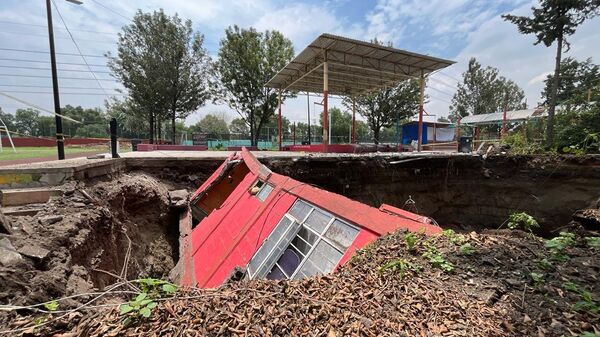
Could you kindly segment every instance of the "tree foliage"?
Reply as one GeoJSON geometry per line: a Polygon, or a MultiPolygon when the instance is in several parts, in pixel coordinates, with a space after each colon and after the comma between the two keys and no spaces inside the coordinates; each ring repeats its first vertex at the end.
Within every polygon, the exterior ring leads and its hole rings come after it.
{"type": "MultiPolygon", "coordinates": [[[[278,103],[278,94],[275,89],[265,87],[264,84],[289,62],[295,56],[292,43],[280,33],[276,31],[259,32],[252,28],[244,29],[234,26],[226,29],[225,36],[221,41],[217,62],[215,68],[215,79],[213,87],[217,102],[224,103],[239,113],[242,118],[248,123],[250,130],[252,145],[256,145],[261,128],[268,122],[274,114],[278,103]]],[[[284,93],[283,100],[290,95],[284,93]]]]}
{"type": "Polygon", "coordinates": [[[190,131],[195,132],[200,132],[208,134],[212,138],[223,139],[228,138],[229,134],[229,129],[226,121],[223,116],[212,114],[207,114],[198,122],[190,127],[190,131]]]}
{"type": "Polygon", "coordinates": [[[170,118],[172,125],[172,140],[175,141],[175,118],[184,118],[204,104],[208,97],[208,81],[209,59],[203,47],[203,37],[198,33],[193,33],[191,20],[183,22],[177,14],[168,17],[162,9],[151,13],[145,13],[138,11],[129,25],[125,26],[119,36],[117,57],[110,57],[109,67],[127,90],[132,101],[139,109],[131,110],[147,120],[151,143],[154,139],[154,134],[158,131],[159,137],[162,130],[160,126],[162,121],[170,118]]]}
{"type": "MultiPolygon", "coordinates": [[[[575,105],[587,103],[589,90],[593,96],[589,97],[591,101],[595,101],[600,98],[600,66],[592,62],[591,57],[582,62],[570,57],[569,57],[561,61],[560,72],[560,81],[556,101],[557,105],[575,105]]],[[[543,104],[549,104],[554,79],[554,75],[552,73],[546,77],[544,90],[542,92],[543,104]]]]}
{"type": "Polygon", "coordinates": [[[524,101],[525,95],[522,89],[514,82],[500,75],[498,69],[488,66],[484,68],[475,58],[471,58],[469,62],[469,67],[462,75],[462,83],[459,83],[458,88],[452,99],[450,119],[456,121],[456,113],[462,117],[471,115],[491,113],[503,110],[506,102],[509,110],[513,110],[527,108],[524,101]]]}
{"type": "MultiPolygon", "coordinates": [[[[372,132],[374,143],[379,144],[381,129],[389,127],[398,120],[405,120],[418,113],[420,94],[420,88],[418,80],[411,80],[403,81],[392,87],[386,88],[369,94],[356,97],[356,111],[361,115],[366,118],[367,124],[372,132]]],[[[350,98],[343,100],[343,105],[350,110],[352,109],[352,102],[350,98]]]]}
{"type": "Polygon", "coordinates": [[[575,33],[577,27],[587,19],[597,15],[600,4],[600,0],[540,0],[540,7],[532,7],[532,17],[509,15],[502,15],[504,19],[517,25],[519,32],[523,34],[534,34],[536,37],[535,45],[542,43],[547,47],[557,41],[554,75],[552,86],[550,94],[546,135],[546,147],[552,147],[554,140],[554,117],[558,90],[560,83],[560,76],[561,56],[564,43],[569,50],[570,46],[566,38],[575,33]]]}
{"type": "Polygon", "coordinates": [[[245,120],[242,118],[235,118],[230,122],[229,129],[232,134],[236,134],[242,136],[249,136],[249,127],[245,120]]]}

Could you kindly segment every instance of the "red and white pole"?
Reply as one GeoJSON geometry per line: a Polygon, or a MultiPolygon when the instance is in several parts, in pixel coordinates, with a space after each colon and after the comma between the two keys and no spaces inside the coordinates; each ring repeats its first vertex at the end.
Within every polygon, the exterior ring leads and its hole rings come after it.
{"type": "Polygon", "coordinates": [[[323,151],[326,152],[328,151],[329,138],[328,129],[328,71],[328,63],[324,61],[323,66],[323,71],[324,69],[323,78],[323,118],[322,122],[323,128],[323,151]]]}
{"type": "Polygon", "coordinates": [[[282,149],[282,91],[280,88],[278,95],[278,122],[279,142],[279,151],[283,150],[282,149]]]}

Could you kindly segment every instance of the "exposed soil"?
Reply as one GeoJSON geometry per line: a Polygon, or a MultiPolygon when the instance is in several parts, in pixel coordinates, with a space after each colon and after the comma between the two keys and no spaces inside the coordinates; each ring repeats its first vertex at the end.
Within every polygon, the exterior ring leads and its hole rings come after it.
{"type": "Polygon", "coordinates": [[[274,171],[376,207],[384,203],[403,208],[410,197],[416,202],[413,211],[432,217],[440,224],[466,230],[494,229],[500,228],[511,213],[524,211],[536,218],[543,226],[537,234],[548,236],[569,222],[575,211],[595,206],[600,199],[600,155],[576,156],[523,156],[495,155],[484,158],[477,156],[461,156],[401,157],[394,155],[381,155],[376,157],[368,156],[357,156],[340,159],[327,157],[303,157],[292,160],[271,159],[265,162],[274,171]]]}
{"type": "Polygon", "coordinates": [[[554,262],[544,267],[538,260],[552,256],[541,239],[519,231],[502,230],[451,236],[420,237],[415,249],[407,249],[403,233],[399,232],[382,238],[358,253],[350,262],[331,275],[298,281],[245,281],[228,284],[217,290],[183,290],[174,298],[163,301],[154,309],[150,318],[138,320],[127,328],[117,309],[105,310],[68,320],[64,318],[53,323],[55,328],[42,327],[34,334],[39,335],[69,331],[68,336],[106,335],[117,336],[159,335],[164,336],[446,336],[578,336],[584,332],[594,332],[600,330],[600,315],[596,309],[576,310],[574,306],[582,297],[565,287],[566,281],[575,284],[583,291],[589,291],[597,306],[600,300],[600,289],[598,279],[600,252],[587,246],[581,238],[564,252],[571,258],[564,262],[554,262]],[[455,268],[443,272],[422,255],[433,247],[455,268]],[[470,256],[461,252],[459,247],[467,242],[474,250],[470,256]],[[542,281],[535,281],[532,273],[542,274],[542,281]]]}
{"type": "MultiPolygon", "coordinates": [[[[10,236],[6,236],[17,251],[21,252],[21,259],[7,266],[0,266],[0,303],[14,305],[28,305],[74,294],[87,293],[114,283],[118,276],[129,279],[152,277],[166,279],[178,260],[178,215],[169,209],[169,190],[181,187],[142,173],[123,174],[114,180],[85,183],[73,183],[62,186],[65,195],[51,200],[43,211],[34,216],[8,217],[12,224],[19,228],[10,236]]],[[[66,302],[68,307],[86,301],[89,296],[66,302]]],[[[0,323],[6,323],[13,315],[0,314],[0,323]]]]}

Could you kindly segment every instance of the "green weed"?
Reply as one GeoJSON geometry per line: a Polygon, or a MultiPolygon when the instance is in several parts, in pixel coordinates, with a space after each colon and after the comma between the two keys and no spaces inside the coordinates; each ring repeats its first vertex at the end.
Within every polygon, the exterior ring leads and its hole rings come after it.
{"type": "Polygon", "coordinates": [[[396,259],[388,262],[382,266],[377,269],[382,272],[389,270],[393,272],[399,273],[401,280],[407,270],[416,272],[420,272],[423,268],[419,265],[414,263],[408,262],[403,259],[396,259]]]}
{"type": "Polygon", "coordinates": [[[464,255],[473,255],[471,254],[475,253],[475,249],[468,243],[464,243],[466,244],[461,245],[459,249],[459,252],[464,255]]]}
{"type": "Polygon", "coordinates": [[[566,232],[561,232],[559,236],[549,240],[545,241],[545,247],[551,250],[553,254],[553,259],[560,262],[563,262],[569,259],[569,256],[565,254],[566,248],[573,246],[575,243],[575,234],[566,232]]]}
{"type": "Polygon", "coordinates": [[[518,213],[514,213],[509,216],[507,225],[509,229],[522,229],[526,231],[532,233],[533,228],[540,228],[539,223],[530,215],[524,212],[520,212],[518,213]]]}
{"type": "Polygon", "coordinates": [[[600,305],[596,302],[594,300],[591,293],[587,291],[582,289],[578,286],[572,282],[566,282],[563,284],[563,288],[568,291],[578,294],[580,297],[580,301],[576,302],[571,308],[575,311],[581,311],[595,313],[595,314],[600,313],[600,305]]]}
{"type": "Polygon", "coordinates": [[[442,235],[445,236],[448,240],[454,244],[459,245],[463,244],[466,240],[466,238],[461,234],[456,234],[454,230],[450,229],[445,229],[447,230],[443,230],[442,235]]]}
{"type": "Polygon", "coordinates": [[[544,274],[533,272],[531,272],[530,275],[531,279],[532,278],[534,285],[534,287],[538,287],[539,286],[545,282],[544,275],[544,274]]]}
{"type": "Polygon", "coordinates": [[[595,249],[599,249],[600,251],[600,237],[585,237],[585,240],[588,246],[595,249]]]}
{"type": "Polygon", "coordinates": [[[441,253],[437,252],[437,248],[436,250],[434,246],[433,248],[435,249],[430,249],[426,252],[422,256],[427,259],[433,267],[439,268],[445,272],[450,272],[454,270],[454,265],[451,263],[445,260],[445,259],[441,253]]]}
{"type": "Polygon", "coordinates": [[[414,233],[410,232],[404,235],[404,241],[408,249],[409,250],[413,250],[415,247],[419,240],[418,236],[414,233]]]}
{"type": "Polygon", "coordinates": [[[160,298],[166,295],[172,295],[178,290],[177,286],[166,281],[150,278],[146,278],[133,281],[139,285],[141,292],[132,300],[127,303],[121,305],[119,308],[121,315],[126,316],[124,320],[124,325],[129,325],[134,319],[150,317],[152,311],[157,305],[156,299],[160,298]]]}

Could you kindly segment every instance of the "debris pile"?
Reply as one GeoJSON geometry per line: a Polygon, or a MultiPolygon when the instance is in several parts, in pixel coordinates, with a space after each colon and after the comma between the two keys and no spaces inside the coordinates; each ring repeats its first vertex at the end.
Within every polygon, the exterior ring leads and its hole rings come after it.
{"type": "MultiPolygon", "coordinates": [[[[40,335],[67,332],[67,336],[109,335],[146,336],[442,336],[578,336],[586,332],[597,332],[600,328],[599,303],[600,299],[599,264],[600,251],[589,239],[567,235],[557,240],[562,246],[553,245],[542,239],[520,231],[500,230],[480,233],[458,234],[448,230],[442,235],[431,237],[398,232],[384,237],[357,253],[353,259],[333,274],[299,281],[266,281],[262,280],[233,282],[215,290],[181,289],[174,296],[156,298],[157,305],[146,319],[135,313],[121,314],[116,304],[112,309],[91,312],[82,317],[67,316],[33,331],[40,335]]],[[[30,320],[14,322],[13,328],[32,326],[30,320]]]]}
{"type": "MultiPolygon", "coordinates": [[[[8,217],[13,235],[0,235],[0,305],[29,305],[76,294],[93,292],[112,284],[120,277],[130,279],[140,277],[166,278],[178,259],[178,230],[177,215],[170,210],[169,190],[182,188],[158,180],[147,174],[132,173],[122,175],[111,181],[99,181],[86,184],[73,182],[61,186],[62,195],[52,198],[37,214],[8,217]]],[[[62,307],[70,308],[89,300],[91,296],[82,296],[60,303],[62,307]]],[[[14,313],[0,312],[0,326],[12,320],[14,313]]]]}

